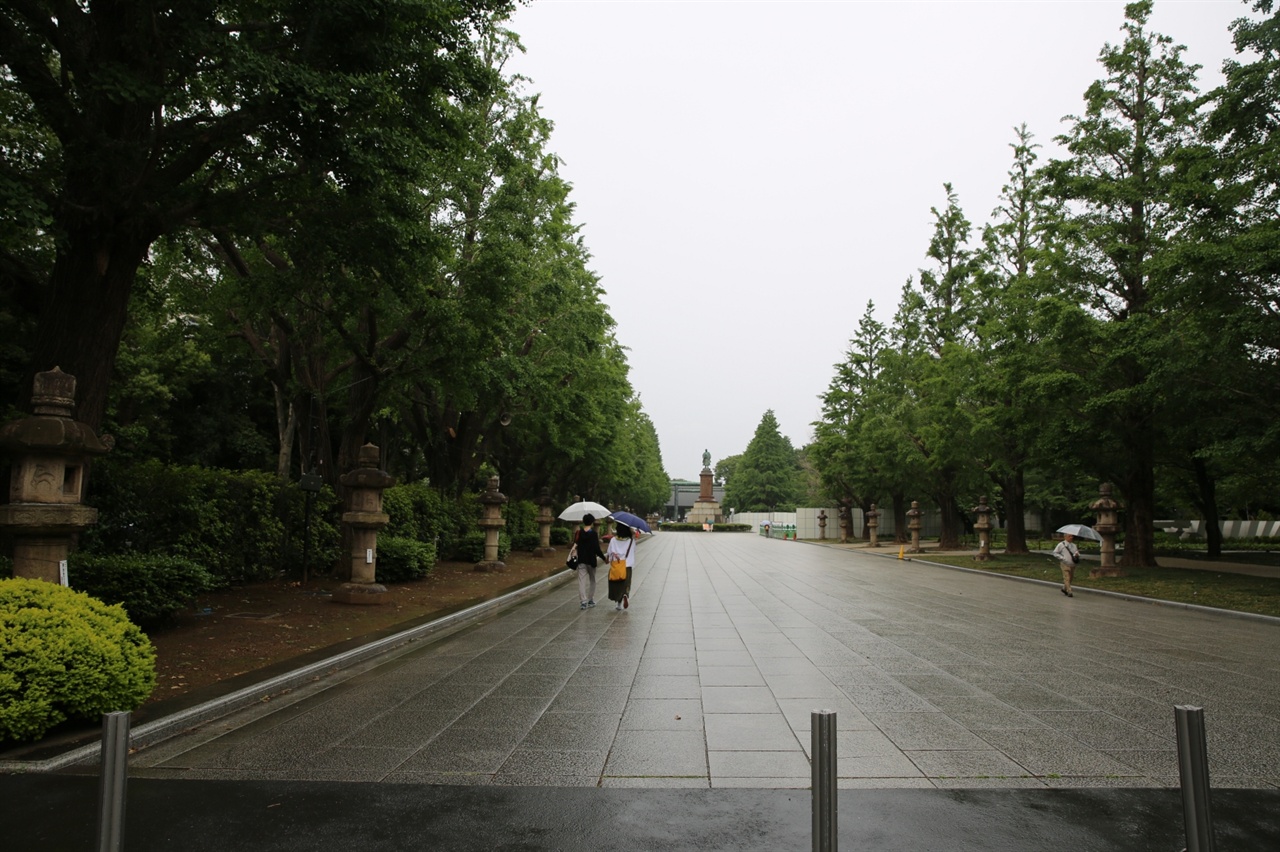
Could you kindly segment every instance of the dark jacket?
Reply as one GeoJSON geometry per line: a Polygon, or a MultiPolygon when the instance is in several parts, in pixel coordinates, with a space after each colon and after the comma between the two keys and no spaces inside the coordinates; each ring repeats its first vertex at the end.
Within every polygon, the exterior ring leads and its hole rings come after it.
{"type": "Polygon", "coordinates": [[[598,559],[603,560],[605,556],[600,547],[600,542],[597,530],[594,527],[590,529],[579,529],[576,535],[577,559],[578,564],[583,564],[596,567],[598,559]]]}

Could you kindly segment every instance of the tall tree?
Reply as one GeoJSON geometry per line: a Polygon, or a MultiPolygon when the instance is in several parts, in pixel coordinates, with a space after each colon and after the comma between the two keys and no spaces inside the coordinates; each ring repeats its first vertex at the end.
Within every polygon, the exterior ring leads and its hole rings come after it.
{"type": "Polygon", "coordinates": [[[855,334],[847,347],[844,360],[834,365],[834,375],[822,397],[822,419],[813,423],[815,440],[808,448],[808,455],[827,494],[843,506],[859,506],[865,512],[884,495],[892,492],[891,483],[886,480],[886,472],[893,468],[892,457],[886,457],[884,448],[887,443],[882,426],[886,422],[882,415],[893,394],[886,394],[880,378],[883,368],[882,360],[889,346],[888,329],[874,317],[874,304],[868,302],[855,334]]]}
{"type": "Polygon", "coordinates": [[[1211,109],[1202,125],[1204,145],[1187,152],[1179,161],[1185,199],[1194,214],[1190,231],[1195,239],[1168,259],[1183,272],[1165,307],[1187,319],[1171,332],[1177,343],[1168,350],[1170,366],[1198,414],[1176,422],[1172,441],[1183,451],[1175,463],[1180,487],[1201,515],[1211,554],[1221,553],[1220,494],[1232,501],[1230,482],[1244,483],[1255,494],[1272,494],[1280,471],[1274,461],[1280,448],[1280,229],[1276,213],[1280,197],[1280,18],[1271,0],[1251,3],[1259,18],[1241,18],[1232,25],[1238,58],[1224,62],[1225,83],[1209,95],[1211,109]]]}
{"type": "Polygon", "coordinates": [[[199,224],[212,229],[244,206],[271,203],[290,182],[328,172],[342,156],[381,158],[391,167],[402,151],[395,145],[369,145],[370,116],[392,100],[405,105],[404,116],[441,144],[455,134],[446,121],[448,104],[489,85],[490,73],[474,54],[474,38],[512,8],[508,0],[460,0],[446,5],[424,0],[335,0],[321,4],[273,0],[263,3],[184,3],[161,9],[141,0],[110,3],[7,3],[0,7],[0,89],[3,101],[30,122],[29,157],[0,160],[3,194],[37,200],[24,221],[8,220],[38,246],[42,230],[52,235],[53,255],[20,256],[4,241],[0,270],[23,304],[39,306],[31,373],[57,365],[78,377],[79,417],[100,425],[137,269],[158,237],[199,224]]]}
{"type": "Polygon", "coordinates": [[[978,257],[979,272],[976,279],[982,305],[975,330],[981,366],[973,377],[976,412],[974,437],[985,472],[1000,491],[999,506],[1006,523],[1006,553],[1025,553],[1026,472],[1045,433],[1045,413],[1052,410],[1052,397],[1042,398],[1043,375],[1051,363],[1034,331],[1033,314],[1041,295],[1055,286],[1039,268],[1046,250],[1045,229],[1056,213],[1045,194],[1043,176],[1035,169],[1037,146],[1025,124],[1015,129],[1013,164],[991,222],[983,230],[983,245],[978,257]]]}
{"type": "Polygon", "coordinates": [[[768,410],[764,414],[733,475],[726,485],[724,502],[736,511],[793,511],[800,496],[801,473],[794,448],[789,439],[781,435],[774,411],[768,410]]]}
{"type": "Polygon", "coordinates": [[[968,245],[972,226],[960,207],[958,197],[950,184],[944,184],[948,201],[944,209],[933,208],[935,226],[926,255],[934,264],[921,271],[919,286],[907,282],[895,320],[898,365],[904,385],[911,391],[898,397],[893,418],[901,430],[904,446],[915,452],[914,465],[924,479],[915,487],[924,487],[939,508],[941,520],[940,546],[946,549],[958,548],[964,529],[964,510],[960,501],[971,489],[971,482],[976,473],[972,466],[973,404],[968,392],[970,379],[978,365],[972,345],[977,307],[974,286],[974,250],[968,245]]]}
{"type": "Polygon", "coordinates": [[[1123,44],[1104,46],[1099,60],[1107,75],[1086,90],[1084,115],[1071,118],[1070,130],[1059,138],[1071,156],[1048,165],[1054,194],[1068,205],[1061,232],[1066,270],[1083,303],[1090,308],[1094,321],[1076,329],[1076,345],[1089,353],[1080,361],[1095,392],[1081,402],[1081,412],[1089,418],[1096,440],[1095,452],[1082,460],[1101,477],[1117,479],[1125,505],[1125,547],[1121,565],[1154,565],[1155,469],[1162,424],[1171,413],[1154,372],[1153,354],[1161,350],[1158,298],[1161,288],[1169,288],[1171,271],[1158,258],[1179,240],[1185,219],[1174,167],[1180,152],[1193,142],[1196,117],[1195,70],[1181,60],[1184,48],[1146,28],[1153,4],[1145,0],[1127,5],[1123,44]]]}

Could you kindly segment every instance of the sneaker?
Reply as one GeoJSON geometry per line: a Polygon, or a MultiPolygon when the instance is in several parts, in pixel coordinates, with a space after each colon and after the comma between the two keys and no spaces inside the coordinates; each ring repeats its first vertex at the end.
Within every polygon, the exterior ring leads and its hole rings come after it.
{"type": "Polygon", "coordinates": [[[620,602],[615,608],[615,611],[621,612],[623,610],[623,606],[620,602]]]}
{"type": "Polygon", "coordinates": [[[580,610],[585,610],[589,607],[588,606],[587,602],[581,602],[580,605],[580,610]]]}
{"type": "Polygon", "coordinates": [[[629,596],[625,594],[622,599],[621,606],[624,610],[629,607],[629,596]]]}
{"type": "Polygon", "coordinates": [[[594,600],[590,600],[586,603],[586,607],[591,608],[596,606],[596,604],[594,600]]]}

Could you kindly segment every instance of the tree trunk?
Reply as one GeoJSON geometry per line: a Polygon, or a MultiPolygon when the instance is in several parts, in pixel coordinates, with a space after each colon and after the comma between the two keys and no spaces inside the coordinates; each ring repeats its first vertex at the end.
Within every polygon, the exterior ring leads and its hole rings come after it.
{"type": "Polygon", "coordinates": [[[861,540],[870,542],[870,528],[867,523],[867,514],[870,510],[871,502],[869,499],[865,499],[855,498],[855,501],[863,513],[863,526],[861,536],[861,540]]]}
{"type": "Polygon", "coordinates": [[[1003,504],[1005,508],[1006,534],[1006,546],[1004,550],[1005,554],[1028,554],[1029,550],[1026,541],[1025,516],[1025,487],[1023,470],[1019,468],[1008,476],[1003,478],[1000,484],[1003,504]]]}
{"type": "Polygon", "coordinates": [[[1119,563],[1119,567],[1158,567],[1154,553],[1154,476],[1152,467],[1141,463],[1139,459],[1134,459],[1134,466],[1124,483],[1124,515],[1125,539],[1124,550],[1119,563]]]}
{"type": "Polygon", "coordinates": [[[961,537],[962,521],[954,495],[947,493],[934,494],[939,507],[941,525],[939,543],[939,550],[956,550],[961,548],[961,537]]]}
{"type": "Polygon", "coordinates": [[[291,479],[292,465],[292,454],[297,427],[297,409],[292,400],[288,399],[281,388],[274,387],[278,436],[277,477],[281,480],[291,479]]]}
{"type": "Polygon", "coordinates": [[[1219,515],[1216,503],[1216,482],[1209,472],[1208,467],[1204,460],[1198,457],[1192,459],[1198,495],[1198,501],[1202,516],[1209,557],[1221,557],[1223,540],[1219,520],[1219,515]]]}
{"type": "MultiPolygon", "coordinates": [[[[75,417],[98,431],[103,422],[119,344],[124,331],[133,281],[151,240],[141,235],[129,239],[108,233],[110,225],[99,228],[91,224],[67,231],[67,249],[56,258],[47,297],[40,314],[30,375],[57,367],[76,378],[78,399],[75,417]]],[[[30,393],[31,381],[26,382],[24,397],[30,393]]]]}
{"type": "Polygon", "coordinates": [[[904,544],[910,542],[907,513],[909,505],[904,492],[893,492],[891,498],[893,515],[894,519],[894,543],[904,544]]]}

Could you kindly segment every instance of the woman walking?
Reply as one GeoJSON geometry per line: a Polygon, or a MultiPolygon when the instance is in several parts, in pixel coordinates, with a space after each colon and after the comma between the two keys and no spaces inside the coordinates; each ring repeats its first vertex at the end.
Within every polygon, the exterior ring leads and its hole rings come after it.
{"type": "Polygon", "coordinates": [[[573,548],[577,565],[578,585],[580,597],[580,610],[585,610],[595,606],[594,595],[596,584],[596,572],[597,560],[606,558],[599,545],[599,536],[594,527],[595,517],[590,514],[585,514],[582,519],[582,526],[576,533],[573,548]]]}
{"type": "Polygon", "coordinates": [[[617,523],[615,537],[610,542],[606,554],[606,560],[611,564],[615,561],[624,561],[626,565],[625,579],[614,580],[611,573],[608,583],[608,598],[616,603],[615,611],[622,611],[629,607],[629,595],[634,564],[634,550],[635,538],[632,528],[622,523],[617,523]]]}

